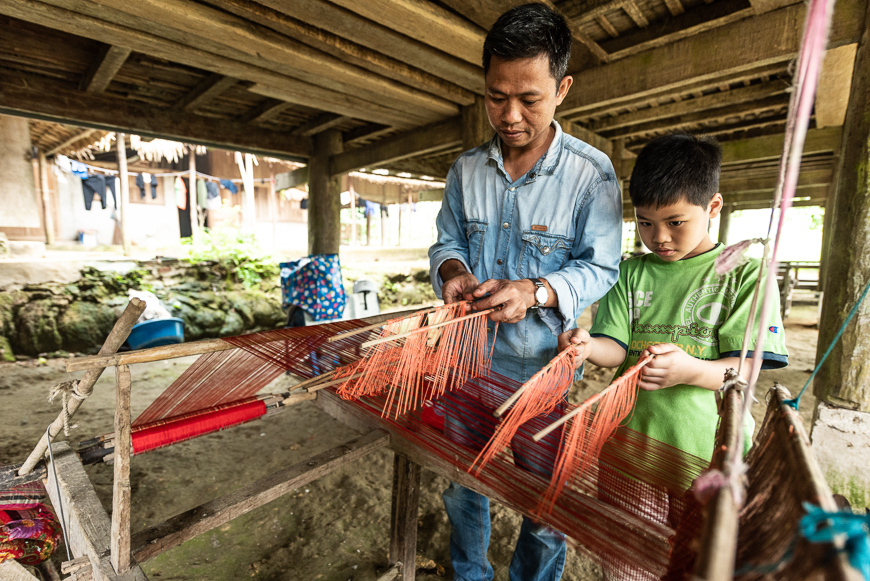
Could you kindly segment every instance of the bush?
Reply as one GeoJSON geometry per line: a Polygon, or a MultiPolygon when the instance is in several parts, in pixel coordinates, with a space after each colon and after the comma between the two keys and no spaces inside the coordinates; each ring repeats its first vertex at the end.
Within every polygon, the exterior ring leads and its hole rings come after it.
{"type": "Polygon", "coordinates": [[[209,230],[204,228],[194,239],[186,239],[182,242],[189,247],[187,261],[193,264],[208,262],[214,263],[229,282],[235,281],[243,284],[245,288],[250,289],[259,286],[264,279],[276,281],[279,271],[279,260],[260,247],[253,234],[246,234],[230,229],[209,230]]]}

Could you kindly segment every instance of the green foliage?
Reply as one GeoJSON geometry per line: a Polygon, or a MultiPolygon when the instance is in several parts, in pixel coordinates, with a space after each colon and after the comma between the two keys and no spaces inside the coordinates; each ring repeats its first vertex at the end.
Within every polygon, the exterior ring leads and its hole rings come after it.
{"type": "Polygon", "coordinates": [[[193,264],[208,262],[214,263],[224,274],[229,282],[234,280],[243,284],[245,288],[250,289],[259,286],[264,279],[276,281],[279,273],[279,260],[260,247],[253,234],[246,234],[230,229],[209,230],[204,228],[194,240],[187,239],[182,242],[189,247],[187,261],[193,264]]]}

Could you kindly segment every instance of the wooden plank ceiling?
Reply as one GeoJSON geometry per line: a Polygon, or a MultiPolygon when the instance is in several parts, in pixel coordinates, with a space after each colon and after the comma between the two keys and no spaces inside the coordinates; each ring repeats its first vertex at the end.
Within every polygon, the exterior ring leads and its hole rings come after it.
{"type": "MultiPolygon", "coordinates": [[[[481,47],[488,26],[518,0],[156,0],[0,0],[0,112],[75,125],[62,130],[36,126],[34,140],[45,152],[73,147],[94,136],[86,129],[113,129],[305,161],[311,151],[311,137],[330,128],[343,133],[345,152],[334,157],[330,165],[337,174],[364,166],[443,177],[461,147],[461,110],[483,94],[481,47]]],[[[797,50],[806,8],[793,0],[562,0],[554,3],[568,18],[576,44],[570,67],[576,83],[557,115],[578,133],[630,158],[651,138],[675,130],[712,134],[724,142],[758,139],[783,133],[791,80],[789,65],[797,50]]],[[[838,0],[830,46],[857,43],[866,0],[838,0]]],[[[752,167],[754,177],[765,180],[776,173],[773,164],[752,167]]],[[[813,171],[831,171],[833,155],[814,160],[813,171]]]]}

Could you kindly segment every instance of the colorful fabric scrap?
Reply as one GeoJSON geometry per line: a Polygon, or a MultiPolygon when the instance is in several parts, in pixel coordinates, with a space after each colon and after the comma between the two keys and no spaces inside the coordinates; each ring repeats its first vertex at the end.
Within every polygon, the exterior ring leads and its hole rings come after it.
{"type": "Polygon", "coordinates": [[[20,510],[6,509],[0,510],[0,558],[0,562],[10,559],[15,559],[25,565],[35,565],[49,558],[61,541],[62,535],[61,528],[54,514],[48,506],[41,504],[34,508],[20,510]]]}

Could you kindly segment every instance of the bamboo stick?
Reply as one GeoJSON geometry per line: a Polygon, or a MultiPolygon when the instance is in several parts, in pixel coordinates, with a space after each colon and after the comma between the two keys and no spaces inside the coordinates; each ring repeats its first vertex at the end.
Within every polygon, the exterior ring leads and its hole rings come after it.
{"type": "Polygon", "coordinates": [[[528,387],[531,384],[550,369],[554,365],[568,353],[567,349],[554,358],[538,372],[532,376],[529,380],[517,389],[500,407],[495,410],[494,415],[496,417],[501,417],[509,407],[513,405],[528,387]]]}
{"type": "Polygon", "coordinates": [[[331,371],[303,381],[293,387],[293,392],[297,392],[301,389],[305,389],[307,392],[307,388],[311,385],[316,384],[331,377],[335,374],[337,370],[331,371]]]}
{"type": "MultiPolygon", "coordinates": [[[[586,400],[576,408],[564,416],[533,435],[533,440],[537,442],[581,412],[600,400],[612,390],[619,386],[618,380],[600,392],[592,396],[586,400]]],[[[627,370],[623,375],[627,375],[635,370],[644,366],[650,362],[654,357],[654,355],[648,355],[627,370]]]]}
{"type": "Polygon", "coordinates": [[[501,307],[497,307],[488,309],[447,321],[427,326],[404,333],[382,337],[366,342],[361,345],[361,349],[366,349],[373,346],[387,342],[404,338],[420,333],[427,332],[437,328],[482,316],[487,315],[493,312],[500,310],[501,307]]]}
{"type": "Polygon", "coordinates": [[[321,384],[314,385],[307,388],[308,393],[312,393],[331,386],[338,385],[357,378],[361,377],[364,373],[359,373],[349,377],[326,382],[321,384]]]}
{"type": "MultiPolygon", "coordinates": [[[[126,340],[132,327],[145,310],[145,302],[133,297],[109,334],[100,352],[103,357],[117,351],[126,340]]],[[[44,455],[51,440],[63,429],[65,413],[61,412],[50,426],[48,435],[43,435],[19,471],[19,475],[24,475],[29,473],[44,455]]],[[[98,366],[89,370],[78,383],[77,390],[82,396],[88,396],[92,393],[94,385],[103,372],[104,366],[98,366]]],[[[70,398],[68,405],[69,418],[73,416],[84,400],[70,398]]]]}

